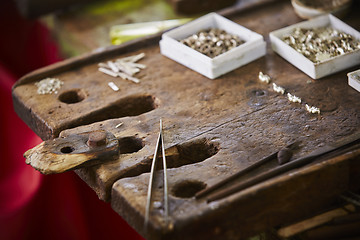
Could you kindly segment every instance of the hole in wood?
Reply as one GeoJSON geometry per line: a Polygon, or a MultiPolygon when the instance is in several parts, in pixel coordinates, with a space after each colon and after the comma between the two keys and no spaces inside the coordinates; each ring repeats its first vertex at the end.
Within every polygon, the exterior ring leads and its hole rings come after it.
{"type": "Polygon", "coordinates": [[[194,197],[196,193],[204,189],[205,189],[206,185],[205,183],[199,181],[193,180],[186,180],[177,184],[173,187],[171,192],[173,196],[181,198],[189,198],[194,197]]]}
{"type": "Polygon", "coordinates": [[[71,90],[64,92],[60,94],[58,99],[62,102],[68,104],[72,104],[80,102],[84,100],[86,96],[85,92],[80,89],[74,89],[72,90],[71,90]]]}
{"type": "Polygon", "coordinates": [[[167,159],[167,163],[169,168],[175,167],[179,167],[185,165],[201,162],[209,158],[214,155],[218,152],[220,148],[219,143],[212,142],[206,138],[202,138],[176,146],[176,151],[177,149],[178,154],[171,154],[167,159]]]}
{"type": "Polygon", "coordinates": [[[66,154],[69,153],[73,152],[74,150],[75,149],[69,146],[65,146],[67,147],[62,147],[60,150],[61,152],[66,154]]]}
{"type": "MultiPolygon", "coordinates": [[[[216,142],[213,142],[205,138],[201,138],[203,139],[199,139],[179,145],[168,148],[165,150],[166,156],[167,168],[175,168],[203,161],[215,155],[220,149],[220,144],[216,142]]],[[[128,171],[124,177],[134,177],[146,172],[150,172],[153,156],[149,156],[145,161],[138,164],[128,171]]],[[[159,153],[157,165],[157,169],[163,169],[162,162],[162,158],[161,153],[159,153]]]]}
{"type": "MultiPolygon", "coordinates": [[[[92,108],[92,112],[85,115],[79,114],[79,117],[70,122],[68,125],[65,125],[61,128],[56,129],[53,134],[56,136],[64,129],[73,128],[83,125],[86,125],[110,119],[115,119],[130,116],[136,116],[153,110],[157,108],[159,101],[157,98],[150,95],[133,95],[118,100],[105,106],[98,109],[92,108]]],[[[102,127],[102,124],[98,125],[102,127]]]]}
{"type": "Polygon", "coordinates": [[[129,137],[125,137],[118,139],[119,143],[119,148],[120,154],[125,154],[132,153],[136,152],[140,150],[144,147],[144,143],[143,143],[142,139],[131,136],[129,137]]]}
{"type": "Polygon", "coordinates": [[[252,90],[251,93],[253,96],[264,96],[265,95],[265,91],[264,90],[256,89],[254,90],[252,90]]]}
{"type": "Polygon", "coordinates": [[[130,116],[137,116],[142,114],[154,110],[159,105],[157,104],[158,100],[154,97],[150,95],[136,95],[123,98],[118,100],[118,101],[91,113],[85,118],[80,118],[77,122],[76,126],[82,125],[89,124],[110,119],[113,119],[130,116]]]}

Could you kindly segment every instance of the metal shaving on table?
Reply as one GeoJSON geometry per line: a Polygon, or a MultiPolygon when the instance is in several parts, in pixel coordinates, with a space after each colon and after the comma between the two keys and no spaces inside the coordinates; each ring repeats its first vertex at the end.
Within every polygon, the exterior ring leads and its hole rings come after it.
{"type": "Polygon", "coordinates": [[[277,85],[276,83],[273,83],[273,90],[278,93],[284,94],[285,92],[285,88],[282,87],[277,85]]]}
{"type": "MultiPolygon", "coordinates": [[[[320,108],[313,106],[311,106],[306,103],[305,106],[306,111],[313,114],[320,114],[320,108]]],[[[288,96],[289,101],[294,102],[301,103],[301,99],[295,96],[292,97],[292,98],[288,96]]]]}
{"type": "Polygon", "coordinates": [[[314,106],[310,106],[307,104],[305,104],[306,110],[311,113],[313,113],[316,114],[314,113],[320,114],[320,109],[314,106]]]}
{"type": "Polygon", "coordinates": [[[213,58],[234,48],[246,42],[242,40],[236,35],[227,33],[226,31],[215,28],[205,30],[201,31],[196,34],[194,34],[186,39],[180,40],[180,42],[209,57],[213,58]]]}
{"type": "Polygon", "coordinates": [[[50,94],[54,93],[57,94],[57,90],[65,83],[56,78],[47,78],[35,83],[36,86],[38,87],[37,92],[39,94],[50,94]]]}
{"type": "Polygon", "coordinates": [[[301,98],[298,97],[289,93],[287,93],[288,100],[291,102],[297,103],[301,103],[302,102],[301,98]]]}
{"type": "Polygon", "coordinates": [[[136,83],[138,83],[141,81],[137,78],[133,76],[137,73],[146,68],[146,65],[137,63],[136,62],[143,58],[145,55],[144,53],[140,53],[140,54],[123,58],[115,60],[116,61],[109,61],[106,63],[99,63],[98,66],[98,70],[110,76],[115,77],[120,77],[125,80],[129,80],[136,83]]]}
{"type": "Polygon", "coordinates": [[[338,30],[334,29],[330,27],[323,27],[321,28],[306,29],[302,28],[295,28],[292,33],[283,37],[282,40],[287,44],[306,57],[310,60],[315,63],[321,62],[337,56],[341,55],[360,49],[360,42],[355,38],[351,35],[338,30]]]}
{"type": "Polygon", "coordinates": [[[265,83],[269,84],[271,79],[270,76],[269,76],[265,74],[260,71],[258,77],[261,82],[265,82],[265,83]]]}
{"type": "MultiPolygon", "coordinates": [[[[298,97],[292,94],[287,92],[287,97],[290,102],[297,103],[301,104],[302,102],[301,98],[298,97]]],[[[320,114],[320,109],[314,106],[310,106],[307,104],[305,104],[305,109],[310,113],[316,114],[320,114]]],[[[286,89],[284,87],[280,86],[275,83],[272,84],[274,92],[276,92],[282,94],[282,95],[286,93],[286,89]]],[[[260,81],[268,84],[270,81],[271,77],[261,72],[260,71],[258,77],[260,81]]]]}

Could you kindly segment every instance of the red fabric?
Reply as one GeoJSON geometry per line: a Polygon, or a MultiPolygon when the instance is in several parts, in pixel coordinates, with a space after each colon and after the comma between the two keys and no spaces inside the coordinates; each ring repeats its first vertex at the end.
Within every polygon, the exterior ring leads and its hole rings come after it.
{"type": "Polygon", "coordinates": [[[41,174],[26,164],[22,155],[25,151],[42,141],[26,126],[13,110],[11,95],[11,87],[18,78],[32,70],[55,62],[59,60],[56,46],[49,36],[48,30],[37,21],[26,21],[19,16],[12,2],[2,0],[0,6],[0,147],[0,239],[9,239],[108,239],[112,238],[123,239],[142,239],[124,220],[111,209],[110,205],[99,200],[94,192],[72,172],[62,174],[46,176],[41,174]]]}

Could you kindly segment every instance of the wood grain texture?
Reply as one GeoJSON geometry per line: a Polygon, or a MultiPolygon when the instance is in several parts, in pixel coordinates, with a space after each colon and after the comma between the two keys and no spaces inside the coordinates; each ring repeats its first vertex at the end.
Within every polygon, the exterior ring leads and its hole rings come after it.
{"type": "MultiPolygon", "coordinates": [[[[126,219],[135,229],[149,239],[220,239],[241,239],[271,227],[298,220],[332,204],[338,195],[349,188],[358,188],[359,184],[349,180],[357,179],[358,167],[359,151],[352,151],[344,158],[334,158],[316,163],[269,180],[219,201],[209,204],[204,200],[197,201],[193,196],[196,192],[225,178],[294,141],[301,141],[300,148],[294,152],[293,159],[303,156],[322,146],[360,132],[360,104],[357,92],[347,85],[346,73],[355,69],[350,69],[316,81],[311,79],[273,52],[270,47],[268,33],[300,21],[288,1],[277,1],[262,7],[248,8],[246,12],[227,12],[232,20],[263,35],[268,45],[266,56],[214,80],[208,79],[161,55],[158,46],[159,35],[99,53],[94,53],[37,71],[23,78],[13,89],[15,110],[34,131],[44,139],[101,129],[111,132],[119,140],[120,152],[118,159],[95,166],[76,170],[77,174],[105,201],[111,201],[113,209],[126,219]],[[160,204],[152,212],[148,231],[143,230],[147,185],[151,161],[158,133],[159,118],[163,119],[166,152],[175,153],[168,156],[171,226],[164,225],[161,212],[161,181],[156,184],[154,197],[160,204]],[[146,57],[139,62],[149,66],[137,76],[141,81],[139,85],[128,81],[112,78],[97,71],[97,62],[133,55],[144,51],[146,57]],[[259,71],[269,74],[277,85],[283,86],[289,92],[301,98],[304,102],[321,108],[322,115],[313,115],[306,112],[304,105],[290,103],[285,96],[275,93],[271,86],[258,82],[259,71]],[[34,82],[48,76],[56,77],[66,82],[57,95],[37,95],[34,82]],[[83,93],[84,99],[77,103],[69,104],[59,101],[59,95],[69,91],[83,93]],[[121,89],[117,92],[112,91],[106,84],[113,80],[121,89]],[[121,127],[115,128],[121,122],[121,127]]],[[[278,165],[275,160],[236,180],[241,181],[278,165]]],[[[344,20],[358,30],[360,23],[355,13],[344,20]]]]}

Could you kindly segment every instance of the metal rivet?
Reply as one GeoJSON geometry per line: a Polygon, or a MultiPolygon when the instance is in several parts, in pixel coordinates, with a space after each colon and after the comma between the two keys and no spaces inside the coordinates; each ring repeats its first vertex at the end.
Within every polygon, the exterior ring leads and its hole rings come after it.
{"type": "Polygon", "coordinates": [[[88,138],[87,145],[90,147],[95,147],[102,146],[106,144],[106,133],[102,131],[98,131],[90,133],[88,138]]]}

